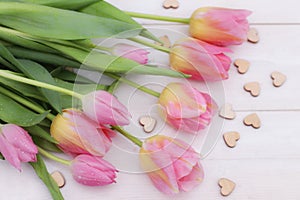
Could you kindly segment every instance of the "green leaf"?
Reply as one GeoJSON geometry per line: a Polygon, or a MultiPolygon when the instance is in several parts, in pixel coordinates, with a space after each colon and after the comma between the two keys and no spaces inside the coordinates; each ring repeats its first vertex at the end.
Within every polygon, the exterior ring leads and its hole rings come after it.
{"type": "MultiPolygon", "coordinates": [[[[134,20],[127,14],[116,7],[105,1],[99,1],[99,2],[92,4],[80,10],[81,12],[89,14],[106,18],[109,18],[125,22],[134,25],[138,28],[140,28],[142,27],[139,23],[134,20]]],[[[153,40],[156,41],[161,42],[158,38],[153,35],[152,33],[145,29],[144,28],[140,34],[140,35],[153,40]]]]}
{"type": "Polygon", "coordinates": [[[46,100],[45,98],[37,88],[33,86],[26,84],[15,81],[1,77],[0,78],[0,83],[1,83],[14,90],[24,95],[25,96],[37,99],[45,102],[46,100]]]}
{"type": "Polygon", "coordinates": [[[81,64],[73,60],[57,55],[54,54],[37,51],[15,46],[8,46],[7,49],[17,58],[32,60],[37,62],[42,63],[51,64],[57,66],[67,66],[75,68],[80,68],[81,64]]]}
{"type": "MultiPolygon", "coordinates": [[[[34,61],[19,59],[15,59],[13,55],[7,50],[7,48],[0,44],[0,55],[16,67],[21,71],[28,77],[38,81],[40,81],[54,85],[55,85],[55,82],[50,73],[42,66],[37,63],[33,62],[34,61]]],[[[49,90],[47,89],[41,88],[39,89],[45,98],[46,98],[56,111],[61,112],[61,106],[59,94],[58,92],[49,90]]]]}
{"type": "Polygon", "coordinates": [[[32,162],[30,163],[31,165],[34,169],[39,178],[42,180],[47,187],[51,195],[54,200],[64,200],[64,199],[57,185],[49,173],[42,158],[38,153],[37,156],[37,162],[32,162]]]}
{"type": "Polygon", "coordinates": [[[32,135],[32,138],[35,144],[36,144],[45,150],[53,152],[61,153],[62,152],[56,145],[56,144],[50,142],[44,139],[37,136],[32,135]]]}
{"type": "Polygon", "coordinates": [[[16,102],[12,99],[2,94],[0,94],[0,119],[8,123],[12,123],[20,126],[27,127],[35,125],[39,123],[46,117],[49,112],[49,111],[46,112],[42,114],[37,114],[27,109],[16,102]]]}
{"type": "Polygon", "coordinates": [[[140,65],[140,64],[132,60],[121,57],[113,56],[104,54],[97,51],[86,52],[81,50],[70,47],[63,46],[49,42],[45,42],[43,43],[53,48],[58,50],[67,55],[70,56],[80,62],[89,69],[91,69],[103,72],[120,73],[135,73],[140,74],[157,75],[175,77],[181,77],[179,78],[189,77],[182,73],[172,70],[163,68],[149,67],[144,65],[140,65]]]}
{"type": "Polygon", "coordinates": [[[20,31],[26,33],[28,33],[34,36],[57,39],[68,40],[90,39],[93,38],[117,36],[120,37],[132,37],[136,36],[141,32],[142,28],[138,28],[134,25],[112,19],[94,16],[78,12],[54,8],[46,6],[31,4],[11,2],[0,2],[0,24],[20,31]],[[121,34],[125,32],[127,33],[125,35],[121,34]]]}
{"type": "Polygon", "coordinates": [[[0,37],[1,39],[11,43],[17,45],[27,48],[39,51],[46,52],[57,52],[51,48],[37,42],[27,39],[26,38],[26,37],[21,35],[23,34],[19,32],[8,28],[2,27],[0,25],[0,37]]]}
{"type": "Polygon", "coordinates": [[[2,154],[0,152],[0,159],[3,160],[4,160],[4,158],[2,154]]]}
{"type": "MultiPolygon", "coordinates": [[[[29,60],[25,60],[19,59],[20,67],[22,67],[22,71],[27,77],[43,82],[53,85],[55,85],[55,82],[50,73],[42,66],[37,63],[34,62],[29,60]]],[[[42,88],[39,89],[45,98],[48,99],[49,104],[58,112],[61,112],[62,107],[61,109],[60,95],[58,92],[42,88]]]]}
{"type": "Polygon", "coordinates": [[[71,83],[63,81],[59,79],[55,79],[56,83],[57,86],[71,90],[73,90],[79,93],[84,95],[96,90],[107,90],[108,86],[99,84],[81,84],[74,82],[76,83],[71,83]]]}
{"type": "Polygon", "coordinates": [[[52,143],[58,144],[58,142],[50,135],[49,130],[47,131],[43,128],[37,125],[33,126],[27,127],[24,128],[32,135],[34,135],[44,139],[52,143]]]}
{"type": "Polygon", "coordinates": [[[85,7],[91,4],[100,1],[98,0],[73,0],[69,1],[63,0],[0,0],[0,2],[17,2],[28,3],[44,5],[52,7],[56,7],[58,8],[76,10],[85,7]]]}
{"type": "Polygon", "coordinates": [[[54,69],[51,73],[53,77],[58,78],[65,81],[75,82],[82,83],[94,83],[93,81],[82,76],[68,70],[65,70],[61,68],[54,69]]]}

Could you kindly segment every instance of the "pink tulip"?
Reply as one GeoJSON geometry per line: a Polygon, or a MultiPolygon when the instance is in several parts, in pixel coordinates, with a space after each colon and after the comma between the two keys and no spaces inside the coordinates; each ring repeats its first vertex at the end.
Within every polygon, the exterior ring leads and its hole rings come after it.
{"type": "Polygon", "coordinates": [[[116,173],[117,171],[114,166],[113,166],[108,162],[104,160],[100,157],[97,157],[89,155],[82,154],[78,156],[72,161],[71,167],[71,171],[73,175],[73,178],[79,183],[90,186],[102,186],[107,185],[113,183],[115,183],[116,173]]]}
{"type": "Polygon", "coordinates": [[[4,125],[1,125],[0,132],[0,151],[4,158],[12,165],[19,170],[21,170],[21,162],[36,162],[36,155],[38,152],[38,150],[36,146],[27,132],[22,128],[16,125],[12,124],[8,124],[4,125]]]}
{"type": "Polygon", "coordinates": [[[217,110],[217,106],[211,97],[207,94],[203,93],[199,91],[187,84],[179,83],[169,83],[165,88],[160,95],[158,103],[159,103],[161,108],[161,112],[166,121],[175,128],[188,132],[192,133],[196,133],[200,130],[206,128],[209,124],[214,114],[214,111],[217,110]]]}
{"type": "Polygon", "coordinates": [[[84,153],[85,154],[89,154],[97,156],[102,156],[110,149],[111,145],[111,137],[115,135],[115,132],[108,128],[102,125],[100,125],[86,116],[83,112],[73,109],[65,109],[62,114],[58,114],[53,121],[50,128],[50,132],[53,138],[59,142],[59,146],[64,152],[76,155],[84,153]]]}
{"type": "Polygon", "coordinates": [[[148,56],[149,52],[141,48],[136,47],[131,45],[121,43],[114,45],[112,48],[112,54],[116,56],[119,56],[133,60],[141,64],[146,64],[148,61],[148,56]]]}
{"type": "Polygon", "coordinates": [[[193,150],[193,148],[184,142],[178,139],[174,139],[169,137],[160,135],[157,135],[147,139],[144,143],[140,151],[140,162],[142,167],[148,175],[153,183],[157,189],[166,194],[174,194],[178,193],[182,191],[186,192],[191,190],[198,185],[203,181],[204,175],[203,169],[199,161],[200,157],[198,153],[193,150]]]}
{"type": "Polygon", "coordinates": [[[247,34],[249,27],[248,22],[246,18],[251,14],[251,11],[246,10],[232,9],[212,7],[206,7],[195,10],[190,19],[190,33],[192,37],[217,45],[224,46],[231,45],[240,44],[246,40],[247,34]]]}
{"type": "Polygon", "coordinates": [[[171,50],[170,57],[170,65],[174,70],[188,74],[192,75],[191,79],[199,80],[212,81],[220,80],[228,78],[228,71],[230,67],[231,61],[229,57],[224,54],[224,52],[231,52],[229,48],[215,46],[193,38],[186,38],[178,41],[174,44],[171,50]]]}
{"type": "Polygon", "coordinates": [[[105,91],[100,90],[98,91],[92,92],[84,96],[82,100],[82,105],[84,113],[92,119],[96,121],[100,124],[120,125],[120,126],[124,125],[128,125],[130,123],[129,118],[131,117],[126,107],[121,103],[112,95],[109,93],[105,91]]]}

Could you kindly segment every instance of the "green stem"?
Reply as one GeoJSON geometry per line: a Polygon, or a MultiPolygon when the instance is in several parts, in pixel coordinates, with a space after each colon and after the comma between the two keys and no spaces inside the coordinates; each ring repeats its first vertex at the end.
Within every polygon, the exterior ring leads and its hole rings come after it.
{"type": "Polygon", "coordinates": [[[151,14],[147,14],[132,12],[125,11],[125,13],[131,16],[131,17],[140,18],[156,20],[162,21],[175,22],[187,24],[189,24],[190,19],[188,18],[181,18],[165,16],[155,15],[151,14]]]}
{"type": "Polygon", "coordinates": [[[137,146],[142,147],[142,143],[143,145],[142,141],[137,138],[126,131],[120,127],[118,126],[111,126],[112,128],[116,130],[128,139],[137,145],[137,146]]]}
{"type": "Polygon", "coordinates": [[[70,90],[53,85],[38,81],[30,79],[20,76],[13,74],[6,70],[0,70],[0,76],[4,78],[24,83],[38,87],[40,87],[55,91],[69,95],[75,97],[79,99],[82,99],[83,95],[80,94],[70,90]]]}
{"type": "Polygon", "coordinates": [[[52,154],[48,152],[40,147],[37,147],[39,152],[40,153],[44,156],[50,159],[63,164],[67,165],[71,165],[71,161],[63,159],[52,154]]]}
{"type": "Polygon", "coordinates": [[[155,44],[144,40],[142,39],[134,38],[130,38],[128,39],[137,43],[139,43],[146,46],[151,47],[158,50],[166,53],[170,53],[171,52],[170,48],[168,48],[158,45],[155,44]]]}
{"type": "MultiPolygon", "coordinates": [[[[0,86],[0,92],[5,95],[24,105],[29,108],[39,113],[42,113],[47,112],[44,109],[27,100],[16,94],[0,86]]],[[[51,120],[51,121],[56,117],[52,114],[50,112],[47,116],[47,118],[51,120]]]]}
{"type": "Polygon", "coordinates": [[[114,74],[108,73],[106,73],[104,74],[112,78],[116,79],[129,85],[140,90],[149,94],[156,97],[160,97],[160,93],[146,87],[140,85],[134,82],[127,79],[114,74]]]}

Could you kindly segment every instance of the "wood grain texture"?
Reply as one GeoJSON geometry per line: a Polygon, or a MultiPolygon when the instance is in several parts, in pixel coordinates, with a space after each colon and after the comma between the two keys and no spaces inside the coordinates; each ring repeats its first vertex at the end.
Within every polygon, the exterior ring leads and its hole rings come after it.
{"type": "MultiPolygon", "coordinates": [[[[232,120],[222,120],[216,115],[211,127],[195,138],[187,134],[179,134],[180,138],[192,141],[195,149],[200,152],[207,134],[215,130],[219,131],[219,136],[215,147],[209,155],[202,161],[205,171],[205,179],[202,185],[191,192],[169,197],[162,194],[155,189],[148,177],[142,174],[129,172],[139,171],[137,155],[133,153],[131,157],[124,157],[119,149],[125,150],[129,152],[138,152],[137,148],[121,137],[116,137],[114,141],[115,145],[106,158],[119,168],[127,163],[132,163],[121,169],[117,179],[117,183],[106,187],[88,187],[80,185],[74,181],[68,167],[63,166],[46,159],[49,171],[60,170],[66,178],[66,185],[61,190],[66,200],[98,199],[117,200],[154,200],[194,200],[198,199],[209,200],[220,200],[224,199],[219,192],[218,180],[223,176],[232,180],[237,184],[235,190],[227,199],[234,200],[249,199],[296,200],[300,198],[300,122],[300,59],[299,55],[300,49],[300,22],[299,1],[295,0],[276,1],[268,0],[261,1],[257,0],[247,1],[225,0],[180,0],[180,7],[176,10],[167,10],[161,7],[163,0],[152,0],[147,2],[139,0],[108,0],[123,10],[186,17],[190,15],[195,8],[202,6],[222,6],[236,8],[245,8],[253,11],[250,21],[259,32],[260,40],[257,44],[246,43],[237,47],[231,47],[235,53],[230,55],[233,60],[240,58],[248,60],[251,65],[247,73],[242,75],[238,73],[236,67],[232,66],[229,72],[230,79],[222,82],[203,84],[192,82],[195,87],[201,90],[210,92],[220,106],[227,102],[232,104],[236,112],[236,118],[232,120]],[[240,134],[240,140],[235,148],[228,148],[222,138],[222,133],[237,130],[240,134]],[[254,129],[243,124],[243,117],[255,111],[259,115],[262,124],[260,129],[254,129]],[[251,81],[258,81],[261,85],[261,93],[259,97],[253,98],[243,90],[243,84],[251,81]],[[273,87],[270,75],[274,71],[279,71],[287,76],[287,81],[279,88],[273,87]]],[[[0,161],[0,199],[13,200],[50,200],[51,198],[47,190],[28,165],[22,164],[23,170],[21,174],[4,161],[0,161]]],[[[157,114],[156,99],[123,85],[117,90],[117,95],[132,113],[133,119],[131,126],[125,128],[140,138],[148,137],[137,122],[140,116],[151,113],[159,119],[157,114]]],[[[187,25],[177,25],[146,20],[138,20],[149,25],[148,28],[158,36],[168,35],[172,42],[188,33],[187,25]]],[[[131,79],[160,91],[167,82],[179,80],[170,78],[135,76],[127,76],[131,79]]],[[[150,61],[167,67],[168,61],[167,55],[151,50],[150,61]]],[[[169,135],[174,135],[174,130],[165,125],[158,119],[155,131],[169,135]]]]}

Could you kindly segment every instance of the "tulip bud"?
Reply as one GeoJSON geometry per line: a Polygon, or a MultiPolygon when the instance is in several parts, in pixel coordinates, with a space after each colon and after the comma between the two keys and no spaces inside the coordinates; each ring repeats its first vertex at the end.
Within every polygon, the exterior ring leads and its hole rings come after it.
{"type": "Polygon", "coordinates": [[[174,44],[171,50],[170,57],[170,64],[171,68],[177,71],[192,75],[191,79],[199,80],[212,81],[220,80],[228,78],[228,71],[230,67],[231,63],[231,59],[223,53],[232,51],[228,48],[215,46],[196,39],[190,38],[186,38],[178,41],[174,44]]]}
{"type": "Polygon", "coordinates": [[[120,43],[115,45],[112,48],[112,55],[119,56],[133,60],[141,64],[146,64],[148,61],[148,56],[149,52],[141,48],[136,47],[131,45],[120,43]]]}
{"type": "Polygon", "coordinates": [[[73,178],[79,183],[90,186],[102,186],[107,185],[113,183],[115,183],[116,173],[117,171],[114,166],[113,166],[108,162],[99,157],[89,155],[81,154],[74,159],[71,164],[71,171],[73,175],[73,178]]]}
{"type": "Polygon", "coordinates": [[[36,146],[27,132],[22,128],[16,125],[12,124],[7,124],[5,125],[1,125],[0,130],[0,151],[4,158],[12,165],[19,170],[21,170],[21,162],[36,162],[36,155],[38,152],[38,150],[36,146]]]}
{"type": "Polygon", "coordinates": [[[92,119],[101,124],[120,125],[120,126],[124,125],[128,125],[130,123],[129,119],[130,115],[126,107],[121,103],[112,95],[106,91],[98,90],[99,91],[92,92],[84,96],[82,100],[82,106],[84,113],[92,119]]]}
{"type": "Polygon", "coordinates": [[[178,139],[174,139],[169,137],[160,135],[157,135],[147,139],[144,143],[140,151],[140,162],[142,167],[148,175],[156,188],[162,192],[166,194],[175,194],[181,191],[185,191],[186,192],[191,190],[198,185],[203,181],[204,175],[203,169],[199,161],[200,155],[190,146],[184,142],[178,139]]]}
{"type": "Polygon", "coordinates": [[[249,27],[248,22],[246,18],[251,14],[251,11],[245,10],[233,9],[210,7],[206,7],[195,10],[190,19],[190,28],[189,30],[192,37],[205,41],[212,44],[223,46],[231,45],[240,44],[246,40],[247,34],[249,27]]]}
{"type": "Polygon", "coordinates": [[[93,155],[98,156],[102,156],[108,151],[111,146],[111,138],[115,133],[110,129],[102,125],[100,125],[86,116],[83,112],[73,109],[65,109],[62,114],[58,114],[53,121],[50,128],[50,132],[53,138],[59,142],[59,146],[64,152],[76,155],[84,153],[93,155]]]}
{"type": "Polygon", "coordinates": [[[160,109],[161,113],[167,122],[175,128],[188,132],[192,133],[196,133],[200,130],[206,128],[209,124],[214,114],[214,110],[216,110],[217,106],[211,97],[207,94],[201,92],[192,87],[187,84],[179,83],[169,83],[162,92],[159,98],[160,109]]]}

